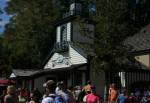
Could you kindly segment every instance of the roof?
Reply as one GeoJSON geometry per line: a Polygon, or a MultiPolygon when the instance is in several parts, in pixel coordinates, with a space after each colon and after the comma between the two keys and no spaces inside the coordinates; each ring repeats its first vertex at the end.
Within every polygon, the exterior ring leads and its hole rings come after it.
{"type": "MultiPolygon", "coordinates": [[[[78,16],[76,15],[70,15],[70,16],[63,18],[62,17],[59,21],[58,19],[54,25],[57,26],[61,25],[74,20],[78,18],[78,16]]],[[[89,18],[86,18],[82,17],[83,20],[90,24],[96,24],[96,22],[89,18]]]]}
{"type": "Polygon", "coordinates": [[[80,64],[76,65],[72,65],[69,67],[61,68],[51,69],[51,68],[36,70],[19,70],[17,69],[13,70],[12,74],[11,75],[14,73],[15,75],[16,76],[12,78],[20,77],[23,78],[31,77],[35,78],[33,77],[39,77],[41,75],[45,75],[46,74],[59,72],[72,70],[77,68],[80,67],[87,65],[85,64],[80,64]]]}
{"type": "Polygon", "coordinates": [[[81,55],[86,58],[87,58],[87,54],[82,48],[75,44],[76,43],[71,42],[70,45],[71,47],[81,55]]]}
{"type": "MultiPolygon", "coordinates": [[[[77,45],[75,43],[71,42],[69,42],[70,46],[74,49],[81,55],[86,58],[87,58],[87,56],[86,52],[77,45]]],[[[46,64],[53,55],[55,52],[53,48],[51,51],[45,60],[44,59],[43,66],[42,67],[46,65],[46,64]]]]}
{"type": "Polygon", "coordinates": [[[39,72],[41,70],[25,70],[17,69],[13,69],[11,76],[12,75],[15,77],[28,77],[33,75],[39,72]]]}
{"type": "Polygon", "coordinates": [[[130,51],[133,52],[146,51],[150,51],[150,24],[148,24],[148,25],[141,29],[140,32],[139,32],[136,34],[132,36],[127,38],[124,43],[127,47],[131,47],[132,50],[130,51]]]}

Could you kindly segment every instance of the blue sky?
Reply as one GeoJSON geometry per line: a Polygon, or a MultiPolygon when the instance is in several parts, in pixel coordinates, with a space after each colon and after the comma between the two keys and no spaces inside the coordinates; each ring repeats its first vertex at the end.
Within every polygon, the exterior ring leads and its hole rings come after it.
{"type": "MultiPolygon", "coordinates": [[[[0,21],[0,32],[1,34],[4,30],[5,23],[6,25],[9,21],[9,16],[4,12],[1,16],[0,14],[0,18],[2,18],[2,21],[0,21]]],[[[7,1],[10,1],[8,0],[0,0],[0,7],[3,11],[4,7],[8,6],[7,5],[7,1]]]]}

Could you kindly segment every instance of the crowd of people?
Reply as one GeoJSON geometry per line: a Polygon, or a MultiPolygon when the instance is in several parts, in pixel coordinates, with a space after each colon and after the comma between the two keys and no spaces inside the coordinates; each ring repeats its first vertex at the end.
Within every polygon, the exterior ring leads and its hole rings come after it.
{"type": "Polygon", "coordinates": [[[117,89],[115,84],[114,83],[110,85],[109,90],[108,99],[108,103],[150,103],[150,88],[144,88],[144,90],[136,88],[134,89],[136,90],[131,90],[130,95],[128,90],[124,88],[119,90],[120,89],[117,89]]]}
{"type": "Polygon", "coordinates": [[[130,95],[128,95],[128,91],[127,89],[123,89],[119,90],[114,83],[111,84],[108,91],[108,96],[107,101],[104,101],[96,92],[96,87],[90,82],[92,81],[88,81],[86,85],[82,88],[80,86],[72,87],[67,87],[66,83],[63,81],[61,81],[57,83],[56,82],[52,80],[48,80],[47,82],[43,84],[43,88],[45,88],[45,92],[42,94],[37,88],[32,91],[30,91],[24,88],[24,89],[19,88],[17,89],[13,86],[8,86],[6,91],[5,89],[0,97],[1,101],[0,103],[150,103],[150,89],[148,88],[144,88],[143,92],[140,90],[136,88],[135,91],[131,91],[130,95]]]}
{"type": "Polygon", "coordinates": [[[39,90],[38,89],[34,89],[34,90],[30,92],[26,89],[17,88],[19,89],[17,89],[13,86],[12,85],[7,87],[7,90],[4,90],[1,96],[0,95],[1,103],[102,103],[101,97],[96,94],[96,90],[95,86],[91,84],[91,81],[88,81],[87,85],[82,88],[80,87],[82,86],[71,87],[73,86],[68,87],[64,81],[59,81],[61,82],[56,83],[52,80],[48,80],[47,82],[43,84],[43,88],[45,88],[45,92],[43,94],[39,92],[39,90]]]}

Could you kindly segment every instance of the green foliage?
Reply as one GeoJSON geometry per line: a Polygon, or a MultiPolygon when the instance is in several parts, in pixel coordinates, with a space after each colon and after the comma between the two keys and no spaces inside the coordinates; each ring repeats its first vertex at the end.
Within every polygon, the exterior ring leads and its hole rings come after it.
{"type": "Polygon", "coordinates": [[[129,4],[130,10],[130,15],[133,22],[136,27],[143,27],[143,26],[148,24],[149,22],[150,24],[150,0],[140,0],[136,1],[130,0],[130,4],[129,2],[130,6],[129,4]]]}
{"type": "Polygon", "coordinates": [[[92,61],[94,68],[96,68],[96,70],[115,71],[126,69],[128,68],[127,65],[128,60],[127,57],[127,50],[125,46],[123,45],[123,41],[129,36],[134,34],[135,30],[134,26],[131,23],[130,17],[129,15],[128,0],[99,0],[95,1],[97,11],[96,12],[94,16],[90,15],[92,19],[93,19],[97,22],[95,30],[96,30],[95,34],[94,43],[95,41],[93,48],[94,46],[95,56],[92,61]]]}
{"type": "Polygon", "coordinates": [[[53,1],[54,0],[12,0],[8,2],[8,7],[6,7],[6,11],[9,15],[13,15],[12,16],[9,23],[6,27],[4,41],[5,49],[6,47],[9,52],[8,61],[12,68],[19,69],[31,69],[37,68],[35,69],[41,68],[41,65],[43,61],[48,54],[52,46],[55,39],[55,28],[54,23],[59,16],[59,13],[57,8],[53,1]]]}

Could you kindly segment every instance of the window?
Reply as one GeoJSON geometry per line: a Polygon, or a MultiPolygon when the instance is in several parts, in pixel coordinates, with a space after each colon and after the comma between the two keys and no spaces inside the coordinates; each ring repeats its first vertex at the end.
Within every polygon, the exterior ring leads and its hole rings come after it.
{"type": "Polygon", "coordinates": [[[64,24],[61,28],[61,32],[60,36],[62,36],[60,38],[61,42],[66,41],[67,41],[67,26],[65,25],[64,24]]]}

